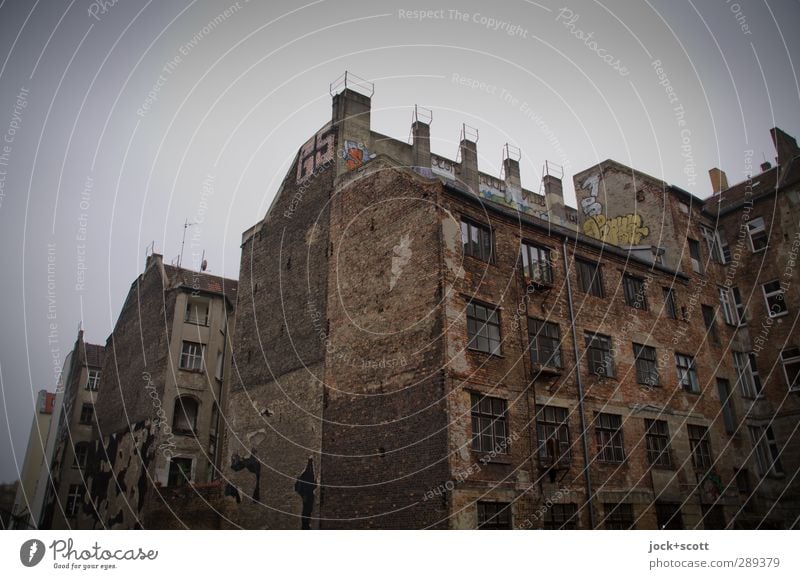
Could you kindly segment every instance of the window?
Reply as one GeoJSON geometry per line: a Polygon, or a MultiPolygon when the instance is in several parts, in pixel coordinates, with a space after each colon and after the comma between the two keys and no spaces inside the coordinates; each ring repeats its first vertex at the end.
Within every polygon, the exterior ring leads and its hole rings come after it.
{"type": "Polygon", "coordinates": [[[734,306],[734,301],[731,295],[731,290],[725,287],[719,286],[718,290],[720,302],[720,306],[725,323],[729,325],[738,325],[738,320],[737,312],[734,306]]]}
{"type": "Polygon", "coordinates": [[[89,444],[86,442],[80,442],[75,445],[74,450],[74,459],[73,468],[77,468],[84,469],[87,463],[89,448],[89,444]]]}
{"type": "Polygon", "coordinates": [[[721,243],[717,232],[705,226],[700,226],[702,236],[707,246],[711,259],[718,263],[722,264],[726,263],[721,247],[721,243]]]}
{"type": "Polygon", "coordinates": [[[764,250],[767,246],[768,238],[763,217],[758,217],[748,222],[746,225],[749,237],[751,248],[754,253],[764,250]]]}
{"type": "Polygon", "coordinates": [[[761,393],[761,383],[757,372],[752,372],[755,367],[755,356],[744,352],[732,351],[733,361],[737,377],[737,385],[742,396],[752,398],[759,396],[761,393]]]}
{"type": "Polygon", "coordinates": [[[206,300],[200,299],[188,298],[184,322],[204,326],[208,325],[209,319],[209,302],[206,300]]]}
{"type": "Polygon", "coordinates": [[[671,456],[669,432],[667,422],[662,420],[645,419],[646,439],[646,446],[648,462],[654,466],[667,468],[671,468],[671,456]]]}
{"type": "Polygon", "coordinates": [[[173,422],[172,430],[177,434],[194,434],[197,426],[198,402],[192,396],[180,396],[175,399],[173,415],[173,422]]]}
{"type": "Polygon", "coordinates": [[[555,503],[546,511],[543,524],[544,530],[576,530],[578,527],[577,505],[573,503],[560,504],[562,503],[555,503]]]}
{"type": "Polygon", "coordinates": [[[699,472],[707,472],[712,466],[712,458],[710,444],[708,438],[708,428],[701,426],[688,424],[687,426],[692,457],[692,462],[695,470],[699,472]]]}
{"type": "Polygon", "coordinates": [[[93,424],[94,410],[93,404],[89,403],[83,403],[79,420],[80,424],[89,425],[93,424]]]}
{"type": "Polygon", "coordinates": [[[648,309],[646,297],[646,288],[644,280],[640,278],[626,274],[623,277],[623,282],[626,304],[636,309],[645,310],[648,309]]]}
{"type": "Polygon", "coordinates": [[[469,343],[469,348],[488,353],[499,355],[501,354],[501,345],[499,315],[497,310],[485,305],[475,302],[471,302],[467,304],[467,324],[469,343]]]}
{"type": "Polygon", "coordinates": [[[662,288],[665,304],[665,312],[668,317],[672,319],[677,319],[677,310],[674,297],[674,292],[672,288],[662,288]]]}
{"type": "Polygon", "coordinates": [[[699,382],[693,357],[687,355],[676,353],[675,355],[677,372],[679,384],[685,391],[693,393],[700,393],[699,382]]]}
{"type": "Polygon", "coordinates": [[[507,438],[506,415],[506,401],[503,399],[485,396],[472,392],[471,397],[472,408],[471,412],[472,424],[472,450],[479,452],[493,452],[506,455],[509,451],[507,438]]]}
{"type": "Polygon", "coordinates": [[[701,305],[701,310],[705,326],[709,337],[712,342],[719,344],[720,342],[715,322],[715,311],[711,306],[705,305],[701,305]]]}
{"type": "Polygon", "coordinates": [[[657,524],[659,529],[666,530],[683,530],[683,525],[682,516],[680,507],[680,503],[656,501],[656,508],[657,524]]]}
{"type": "Polygon", "coordinates": [[[223,354],[222,350],[218,350],[217,354],[215,374],[215,378],[220,381],[224,380],[223,379],[223,373],[224,363],[223,354]]]}
{"type": "Polygon", "coordinates": [[[784,375],[789,391],[796,391],[800,390],[800,348],[792,347],[781,352],[781,362],[783,367],[784,375]]]}
{"type": "Polygon", "coordinates": [[[522,253],[524,274],[529,281],[546,284],[550,284],[553,282],[552,267],[550,259],[550,249],[548,248],[523,243],[522,248],[522,253]]]}
{"type": "Polygon", "coordinates": [[[603,462],[616,463],[621,463],[625,460],[621,416],[604,413],[597,413],[595,419],[595,429],[597,446],[598,460],[603,462]]]}
{"type": "Polygon", "coordinates": [[[184,341],[182,347],[182,352],[180,362],[180,368],[186,370],[201,371],[203,366],[203,360],[204,346],[201,344],[192,342],[184,341]]]}
{"type": "Polygon", "coordinates": [[[730,247],[726,238],[726,234],[722,229],[718,229],[718,239],[720,246],[722,257],[723,258],[722,262],[723,264],[731,262],[731,252],[730,247]]]}
{"type": "Polygon", "coordinates": [[[570,461],[570,442],[568,418],[568,412],[566,408],[551,406],[542,406],[537,413],[536,418],[539,445],[538,452],[540,459],[550,463],[560,460],[570,461]]]}
{"type": "Polygon", "coordinates": [[[167,484],[171,487],[184,485],[190,483],[192,479],[191,475],[192,467],[192,458],[186,458],[174,457],[170,460],[170,464],[167,484]]]}
{"type": "Polygon", "coordinates": [[[717,387],[722,407],[723,420],[726,433],[730,435],[736,431],[737,420],[730,387],[728,380],[721,378],[717,378],[717,387]]]}
{"type": "Polygon", "coordinates": [[[788,313],[788,308],[785,301],[784,292],[778,280],[762,284],[762,288],[767,307],[769,317],[778,317],[788,313]]]}
{"type": "Polygon", "coordinates": [[[700,250],[700,246],[698,241],[693,239],[687,239],[688,243],[691,262],[692,270],[697,273],[702,273],[700,250]]]}
{"type": "Polygon", "coordinates": [[[635,360],[637,383],[653,387],[659,385],[659,374],[657,366],[656,350],[652,347],[633,343],[633,348],[635,360]]]}
{"type": "Polygon", "coordinates": [[[88,378],[86,386],[86,389],[90,391],[98,391],[101,375],[101,370],[98,368],[88,368],[88,378]]]}
{"type": "Polygon", "coordinates": [[[748,469],[740,468],[735,468],[734,471],[736,484],[738,492],[745,495],[750,495],[751,491],[751,487],[749,473],[748,469]]]}
{"type": "Polygon", "coordinates": [[[585,338],[586,350],[588,361],[589,372],[597,376],[614,377],[614,367],[613,358],[611,350],[611,339],[607,336],[596,334],[586,333],[585,338]]]}
{"type": "Polygon", "coordinates": [[[726,529],[726,523],[723,511],[721,505],[712,505],[701,503],[702,518],[705,530],[722,530],[726,529]]]}
{"type": "Polygon", "coordinates": [[[600,267],[598,264],[582,260],[576,260],[577,276],[580,289],[582,292],[602,298],[604,296],[601,272],[600,267]]]}
{"type": "Polygon", "coordinates": [[[540,364],[546,366],[560,368],[562,367],[560,344],[560,330],[557,324],[529,318],[528,323],[531,362],[534,364],[540,364]]]}
{"type": "Polygon", "coordinates": [[[85,490],[84,486],[80,484],[73,484],[69,486],[69,491],[67,496],[66,513],[67,517],[73,517],[77,515],[81,504],[82,504],[85,490]]]}
{"type": "Polygon", "coordinates": [[[784,474],[780,458],[780,452],[771,426],[764,427],[758,426],[751,426],[749,427],[758,465],[759,474],[763,476],[767,475],[780,476],[784,474]]]}
{"type": "Polygon", "coordinates": [[[477,502],[478,524],[478,529],[485,530],[507,530],[512,529],[511,518],[511,507],[510,503],[493,502],[482,502],[477,502]]]}
{"type": "Polygon", "coordinates": [[[473,222],[462,219],[461,224],[462,242],[464,254],[489,262],[492,261],[492,236],[490,228],[473,222]]]}
{"type": "Polygon", "coordinates": [[[746,319],[746,308],[744,303],[742,299],[740,291],[738,287],[733,287],[731,291],[732,291],[733,298],[735,305],[738,323],[741,324],[745,323],[746,319]]]}
{"type": "Polygon", "coordinates": [[[605,528],[611,530],[628,530],[633,526],[634,520],[632,505],[628,503],[604,503],[605,518],[604,523],[605,528]]]}

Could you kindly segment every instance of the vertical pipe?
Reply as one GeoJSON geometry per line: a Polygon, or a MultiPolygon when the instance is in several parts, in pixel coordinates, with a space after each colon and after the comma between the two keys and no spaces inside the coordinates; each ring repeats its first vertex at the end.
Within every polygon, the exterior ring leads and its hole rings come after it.
{"type": "Polygon", "coordinates": [[[573,305],[570,277],[570,272],[566,246],[566,236],[562,240],[562,252],[564,262],[569,314],[574,353],[576,362],[575,371],[578,393],[579,413],[584,464],[586,494],[589,506],[589,521],[591,529],[595,529],[595,524],[592,483],[590,473],[584,402],[584,393],[581,376],[580,360],[573,305]]]}

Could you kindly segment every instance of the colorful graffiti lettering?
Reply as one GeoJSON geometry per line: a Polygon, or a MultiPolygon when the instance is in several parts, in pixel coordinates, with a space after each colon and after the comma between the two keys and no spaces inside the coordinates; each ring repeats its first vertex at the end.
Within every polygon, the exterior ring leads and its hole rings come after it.
{"type": "Polygon", "coordinates": [[[363,143],[357,143],[349,140],[345,142],[344,149],[339,153],[345,161],[347,171],[353,171],[360,168],[369,160],[375,157],[374,153],[371,156],[366,147],[363,143]]]}
{"type": "Polygon", "coordinates": [[[593,174],[586,178],[583,182],[581,186],[582,189],[589,189],[589,195],[580,201],[580,203],[585,215],[590,217],[600,215],[602,212],[602,206],[598,201],[598,188],[600,178],[598,174],[593,174]]]}
{"type": "Polygon", "coordinates": [[[334,148],[334,133],[331,129],[331,124],[328,123],[302,146],[299,153],[297,168],[296,182],[299,183],[307,178],[317,169],[323,166],[333,160],[334,148]]]}
{"type": "Polygon", "coordinates": [[[608,243],[621,246],[630,245],[639,245],[643,238],[649,236],[649,228],[642,225],[642,217],[637,214],[629,214],[608,219],[605,215],[597,215],[589,217],[583,224],[583,231],[586,235],[608,243]]]}

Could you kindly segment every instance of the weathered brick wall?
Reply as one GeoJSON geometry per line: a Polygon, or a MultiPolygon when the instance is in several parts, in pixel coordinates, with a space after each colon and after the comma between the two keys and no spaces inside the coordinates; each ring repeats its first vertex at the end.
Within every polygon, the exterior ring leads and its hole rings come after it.
{"type": "MultiPolygon", "coordinates": [[[[568,255],[601,262],[605,297],[599,298],[580,292],[575,267],[570,271],[580,355],[585,351],[584,332],[602,332],[614,340],[615,378],[592,377],[584,357],[577,368],[572,346],[564,280],[564,264],[558,237],[493,214],[489,217],[494,230],[496,258],[493,264],[462,256],[457,221],[462,213],[479,222],[487,220],[481,208],[456,195],[447,208],[456,225],[443,225],[446,261],[463,265],[463,275],[458,275],[458,267],[451,268],[457,289],[448,303],[448,359],[455,392],[450,402],[452,471],[458,482],[467,473],[467,480],[454,486],[454,526],[475,526],[474,499],[513,501],[515,527],[539,526],[541,517],[534,513],[546,499],[582,504],[585,500],[575,371],[580,371],[585,391],[589,453],[597,519],[603,520],[603,502],[631,502],[639,528],[655,527],[655,516],[650,506],[654,499],[684,501],[684,523],[693,525],[699,522],[700,508],[686,430],[687,423],[710,426],[712,451],[725,486],[730,484],[721,502],[731,517],[739,505],[732,481],[733,469],[748,452],[746,440],[740,433],[731,438],[724,434],[714,376],[732,377],[732,360],[723,358],[719,347],[706,344],[699,303],[718,304],[715,285],[662,272],[604,251],[569,242],[568,255]],[[483,465],[469,449],[469,395],[456,389],[476,391],[508,399],[512,465],[483,465]],[[571,469],[557,486],[550,483],[536,463],[526,462],[536,449],[534,394],[537,403],[569,408],[572,449],[571,469]],[[535,378],[527,389],[532,372],[525,346],[528,326],[524,314],[560,324],[564,370],[560,376],[535,378]],[[467,350],[467,335],[464,308],[469,297],[500,306],[504,356],[498,357],[467,350]],[[535,291],[525,301],[522,278],[514,269],[522,239],[552,248],[554,287],[547,292],[535,291]],[[596,460],[597,449],[593,421],[596,411],[622,415],[627,460],[621,465],[606,465],[596,460]],[[666,477],[648,466],[644,436],[644,418],[659,418],[668,421],[676,466],[666,477]],[[651,389],[637,384],[632,342],[656,347],[662,383],[651,389]],[[674,351],[695,355],[701,387],[699,396],[679,390],[674,351]],[[626,305],[621,279],[625,271],[647,280],[648,312],[626,305]],[[688,321],[666,319],[661,287],[674,287],[678,307],[697,301],[688,321]]],[[[730,337],[717,321],[722,344],[730,337]]],[[[584,511],[582,521],[589,524],[584,511]]]]}
{"type": "Polygon", "coordinates": [[[441,187],[396,168],[381,156],[371,161],[363,173],[348,177],[336,192],[331,211],[331,273],[328,286],[329,343],[327,349],[323,436],[321,518],[322,528],[417,528],[446,525],[447,510],[441,501],[425,501],[425,492],[447,482],[447,421],[442,375],[440,257],[436,192],[441,187]]]}
{"type": "MultiPolygon", "coordinates": [[[[228,486],[226,499],[233,525],[248,528],[301,528],[301,496],[294,490],[297,477],[304,472],[309,457],[313,457],[316,479],[320,478],[321,431],[326,321],[326,299],[329,247],[329,195],[332,188],[332,165],[326,161],[334,156],[323,128],[316,153],[313,146],[301,152],[287,175],[267,216],[246,238],[242,247],[236,323],[233,339],[233,365],[226,378],[225,439],[223,454],[223,477],[228,486]],[[296,165],[305,159],[301,172],[296,165]]],[[[317,490],[312,525],[317,526],[319,492],[317,490]]]]}

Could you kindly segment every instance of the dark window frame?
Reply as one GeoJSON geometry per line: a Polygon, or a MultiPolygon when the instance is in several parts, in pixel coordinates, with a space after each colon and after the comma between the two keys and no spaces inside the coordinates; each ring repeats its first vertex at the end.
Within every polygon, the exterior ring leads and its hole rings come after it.
{"type": "Polygon", "coordinates": [[[500,308],[475,300],[470,300],[466,306],[468,349],[497,356],[502,356],[502,331],[500,315],[500,308]],[[496,329],[496,336],[493,336],[493,329],[496,329]],[[484,315],[479,314],[483,311],[484,315]]]}
{"type": "Polygon", "coordinates": [[[622,422],[622,418],[620,415],[598,412],[595,416],[595,432],[597,456],[598,462],[616,464],[624,463],[626,459],[624,444],[624,438],[622,422]]]}
{"type": "Polygon", "coordinates": [[[656,351],[654,347],[633,342],[633,349],[636,373],[637,383],[652,387],[656,387],[660,386],[660,376],[656,351]]]}
{"type": "Polygon", "coordinates": [[[92,425],[94,422],[94,416],[95,412],[93,403],[87,402],[82,404],[81,411],[79,419],[79,423],[83,425],[92,425]]]}
{"type": "Polygon", "coordinates": [[[530,357],[532,364],[538,364],[549,367],[558,368],[563,368],[561,348],[561,343],[560,326],[556,323],[529,317],[528,320],[528,333],[530,353],[530,357]]]}
{"type": "Polygon", "coordinates": [[[205,365],[205,350],[206,346],[202,343],[183,340],[181,350],[179,365],[179,369],[192,372],[202,372],[205,365]],[[198,355],[196,350],[198,347],[200,351],[198,355]]]}
{"type": "Polygon", "coordinates": [[[644,419],[645,425],[645,431],[646,451],[648,462],[651,466],[655,467],[671,469],[673,465],[668,423],[664,420],[654,419],[644,419]]]}
{"type": "Polygon", "coordinates": [[[577,507],[576,503],[553,503],[545,513],[543,521],[543,530],[574,530],[578,529],[579,523],[579,519],[577,507]]]}
{"type": "Polygon", "coordinates": [[[687,424],[687,432],[688,434],[693,468],[697,472],[707,473],[712,468],[714,461],[710,441],[709,428],[705,426],[692,424],[687,424]]]}
{"type": "Polygon", "coordinates": [[[465,256],[469,256],[491,264],[495,263],[494,250],[494,231],[490,225],[483,224],[462,215],[460,223],[462,242],[462,249],[465,256]],[[476,232],[477,240],[473,240],[473,231],[476,232]]]}
{"type": "Polygon", "coordinates": [[[634,527],[634,518],[633,507],[631,503],[604,503],[604,521],[603,519],[604,528],[608,530],[628,530],[634,527]]]}
{"type": "Polygon", "coordinates": [[[675,299],[675,293],[672,287],[662,287],[662,294],[664,298],[665,304],[665,309],[667,317],[678,320],[678,313],[676,304],[675,299]]]}
{"type": "Polygon", "coordinates": [[[604,294],[601,264],[584,259],[577,258],[575,259],[579,289],[584,293],[600,298],[605,298],[604,294]]]}
{"type": "Polygon", "coordinates": [[[556,458],[560,461],[569,462],[571,458],[571,448],[569,424],[569,409],[563,407],[548,405],[539,406],[536,416],[536,423],[538,442],[537,454],[540,460],[548,462],[555,462],[556,458]],[[558,445],[557,449],[549,442],[552,440],[558,445]],[[557,450],[558,458],[552,455],[557,450]]]}
{"type": "Polygon", "coordinates": [[[606,378],[614,378],[615,374],[615,368],[613,352],[613,342],[610,336],[602,334],[587,331],[584,335],[585,341],[585,355],[587,359],[588,370],[591,375],[606,378]]]}
{"type": "Polygon", "coordinates": [[[169,487],[183,486],[191,483],[192,477],[191,473],[194,461],[191,457],[175,456],[170,458],[169,465],[167,485],[169,487]],[[188,463],[188,472],[180,465],[188,463]]]}
{"type": "Polygon", "coordinates": [[[700,394],[700,383],[697,371],[694,357],[682,353],[676,352],[675,354],[676,368],[679,384],[684,391],[689,393],[696,394],[700,394]]]}
{"type": "Polygon", "coordinates": [[[470,392],[471,410],[471,448],[473,452],[484,454],[492,453],[498,455],[508,455],[510,451],[508,423],[508,408],[507,399],[489,396],[478,392],[470,392]]]}
{"type": "Polygon", "coordinates": [[[680,502],[660,501],[656,501],[655,506],[658,530],[683,530],[684,528],[680,502]]]}
{"type": "Polygon", "coordinates": [[[626,304],[631,307],[643,311],[649,311],[646,292],[646,281],[642,278],[631,274],[625,273],[623,276],[623,285],[625,300],[626,304]]]}
{"type": "Polygon", "coordinates": [[[102,369],[95,367],[87,367],[87,377],[86,390],[95,392],[99,390],[99,387],[102,375],[102,369]]]}
{"type": "Polygon", "coordinates": [[[509,530],[513,528],[512,513],[511,503],[504,502],[484,501],[479,501],[476,503],[478,527],[479,530],[509,530]]]}
{"type": "Polygon", "coordinates": [[[522,249],[523,272],[527,281],[549,285],[553,284],[553,270],[551,257],[550,255],[552,250],[549,247],[527,242],[522,242],[522,249]]]}

